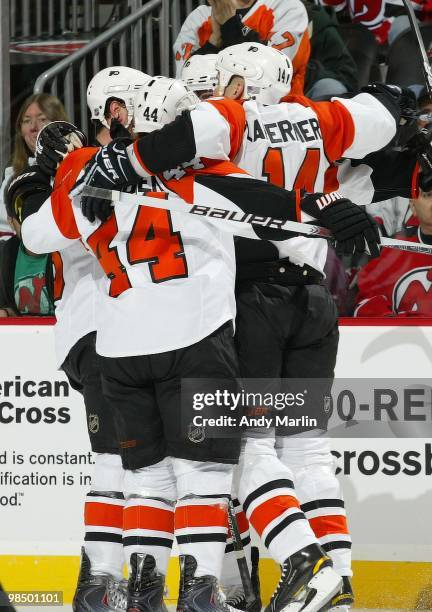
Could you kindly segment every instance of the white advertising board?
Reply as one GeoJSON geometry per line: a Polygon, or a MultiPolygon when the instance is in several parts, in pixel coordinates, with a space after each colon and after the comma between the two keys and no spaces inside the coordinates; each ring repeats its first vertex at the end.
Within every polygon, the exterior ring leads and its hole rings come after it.
{"type": "MultiPolygon", "coordinates": [[[[53,334],[52,326],[29,326],[1,325],[0,334],[0,555],[78,555],[83,535],[83,502],[92,471],[92,458],[87,437],[85,414],[81,396],[68,385],[65,375],[55,369],[53,334]]],[[[349,521],[354,541],[353,557],[360,560],[432,561],[432,534],[429,527],[432,504],[432,440],[428,438],[399,439],[395,438],[340,438],[332,442],[340,475],[344,482],[349,521]]],[[[409,378],[430,377],[432,356],[432,327],[342,326],[336,375],[347,378],[409,378]]]]}

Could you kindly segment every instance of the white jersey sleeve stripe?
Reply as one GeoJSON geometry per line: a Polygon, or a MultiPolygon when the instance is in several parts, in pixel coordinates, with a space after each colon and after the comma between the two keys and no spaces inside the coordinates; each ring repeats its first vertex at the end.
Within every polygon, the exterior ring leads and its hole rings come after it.
{"type": "Polygon", "coordinates": [[[38,211],[25,219],[21,228],[21,233],[23,242],[26,249],[36,254],[43,254],[61,250],[67,248],[76,242],[77,239],[66,238],[61,232],[54,217],[50,197],[44,203],[38,211]]]}
{"type": "Polygon", "coordinates": [[[201,103],[190,114],[192,122],[196,147],[196,157],[202,157],[229,161],[229,156],[231,148],[231,128],[229,123],[215,107],[208,103],[201,103]]]}
{"type": "Polygon", "coordinates": [[[345,150],[344,157],[356,159],[361,159],[371,152],[381,149],[389,143],[396,133],[396,122],[392,115],[379,100],[370,94],[366,93],[362,93],[350,99],[338,98],[332,98],[345,106],[350,113],[354,123],[355,135],[351,146],[345,150]]]}

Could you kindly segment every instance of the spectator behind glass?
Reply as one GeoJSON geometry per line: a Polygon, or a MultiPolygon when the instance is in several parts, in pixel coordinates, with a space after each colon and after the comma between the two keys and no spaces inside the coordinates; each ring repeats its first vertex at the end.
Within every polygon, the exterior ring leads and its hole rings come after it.
{"type": "MultiPolygon", "coordinates": [[[[380,258],[370,262],[361,270],[358,276],[358,287],[357,304],[355,309],[354,316],[408,316],[432,317],[432,259],[430,255],[401,251],[395,249],[383,248],[380,258]]],[[[418,220],[418,227],[408,228],[397,234],[396,238],[413,242],[432,245],[432,193],[425,193],[420,191],[419,198],[410,201],[410,206],[412,213],[418,220]]]]}
{"type": "Polygon", "coordinates": [[[209,0],[209,6],[199,6],[187,17],[173,46],[176,62],[176,74],[179,79],[183,63],[193,54],[215,54],[225,47],[246,42],[259,42],[270,45],[286,53],[293,62],[294,74],[291,89],[291,93],[302,95],[307,64],[310,53],[309,35],[307,30],[308,20],[305,7],[300,0],[209,0]]]}
{"type": "Polygon", "coordinates": [[[13,175],[18,175],[25,167],[34,163],[34,155],[37,135],[41,128],[51,121],[63,120],[67,121],[66,111],[58,98],[46,93],[41,94],[33,94],[25,100],[18,114],[16,122],[16,126],[14,146],[12,156],[12,165],[6,168],[3,182],[0,187],[0,234],[3,232],[10,232],[10,228],[7,222],[7,218],[5,206],[5,192],[7,185],[13,175]]]}
{"type": "Polygon", "coordinates": [[[357,67],[341,36],[338,31],[338,23],[334,11],[329,7],[324,8],[316,5],[310,1],[306,0],[304,3],[308,13],[311,50],[310,60],[307,68],[305,89],[307,96],[315,100],[324,100],[349,92],[358,91],[357,67]]]}

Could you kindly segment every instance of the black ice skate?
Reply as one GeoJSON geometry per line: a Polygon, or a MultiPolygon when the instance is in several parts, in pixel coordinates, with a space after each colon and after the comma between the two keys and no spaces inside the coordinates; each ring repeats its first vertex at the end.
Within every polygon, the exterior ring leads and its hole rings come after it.
{"type": "Polygon", "coordinates": [[[3,612],[15,612],[15,608],[10,604],[9,596],[7,594],[3,589],[1,583],[0,585],[0,610],[3,612]]]}
{"type": "Polygon", "coordinates": [[[111,606],[108,602],[107,595],[107,588],[109,583],[113,581],[112,576],[108,574],[96,575],[91,575],[91,564],[83,546],[81,550],[81,564],[77,587],[72,604],[72,608],[74,612],[118,612],[120,608],[111,606]]]}
{"type": "Polygon", "coordinates": [[[344,576],[342,579],[342,585],[338,593],[332,598],[330,603],[329,612],[349,612],[354,601],[354,596],[351,584],[349,577],[344,576]]]}
{"type": "Polygon", "coordinates": [[[142,553],[132,553],[130,561],[131,567],[131,571],[128,582],[127,612],[168,612],[168,611],[163,599],[164,594],[165,576],[161,574],[157,571],[154,557],[150,555],[142,553]]]}
{"type": "Polygon", "coordinates": [[[317,612],[325,607],[335,594],[339,592],[343,579],[332,569],[332,561],[324,552],[318,544],[312,544],[302,549],[288,558],[282,566],[282,574],[278,585],[265,612],[317,612]]]}
{"type": "Polygon", "coordinates": [[[238,585],[225,588],[226,602],[230,607],[248,612],[260,612],[262,605],[260,595],[259,566],[259,551],[257,547],[251,547],[251,580],[253,591],[255,596],[255,600],[248,604],[245,595],[244,590],[242,585],[238,585]]]}
{"type": "Polygon", "coordinates": [[[179,597],[177,607],[177,612],[236,612],[237,609],[230,606],[227,602],[221,591],[216,577],[209,575],[199,577],[195,577],[197,563],[194,557],[190,555],[180,555],[180,582],[179,597]]]}

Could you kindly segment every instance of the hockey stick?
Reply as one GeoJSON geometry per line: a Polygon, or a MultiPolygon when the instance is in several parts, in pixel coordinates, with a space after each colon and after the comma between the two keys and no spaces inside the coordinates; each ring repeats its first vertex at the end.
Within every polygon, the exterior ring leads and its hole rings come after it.
{"type": "MultiPolygon", "coordinates": [[[[197,216],[215,224],[223,230],[235,235],[256,239],[260,239],[254,232],[254,227],[264,227],[292,232],[310,237],[323,238],[332,241],[333,237],[328,229],[315,225],[290,221],[285,221],[276,218],[259,216],[234,209],[200,205],[193,205],[189,204],[179,197],[169,194],[167,198],[163,199],[102,189],[88,186],[84,186],[82,195],[98,197],[113,202],[123,202],[135,205],[145,205],[155,208],[160,208],[174,212],[179,212],[197,216]]],[[[381,237],[380,247],[387,247],[412,252],[432,255],[432,245],[425,245],[397,239],[381,237]]]]}
{"type": "Polygon", "coordinates": [[[241,538],[240,532],[235,514],[234,506],[231,497],[228,502],[228,523],[232,538],[234,551],[235,553],[241,579],[247,605],[247,609],[254,605],[257,599],[253,586],[241,538]]]}
{"type": "Polygon", "coordinates": [[[421,58],[425,82],[429,97],[432,101],[432,72],[429,59],[423,41],[415,13],[410,0],[402,0],[403,3],[407,11],[411,27],[411,29],[416,37],[421,58]]]}

